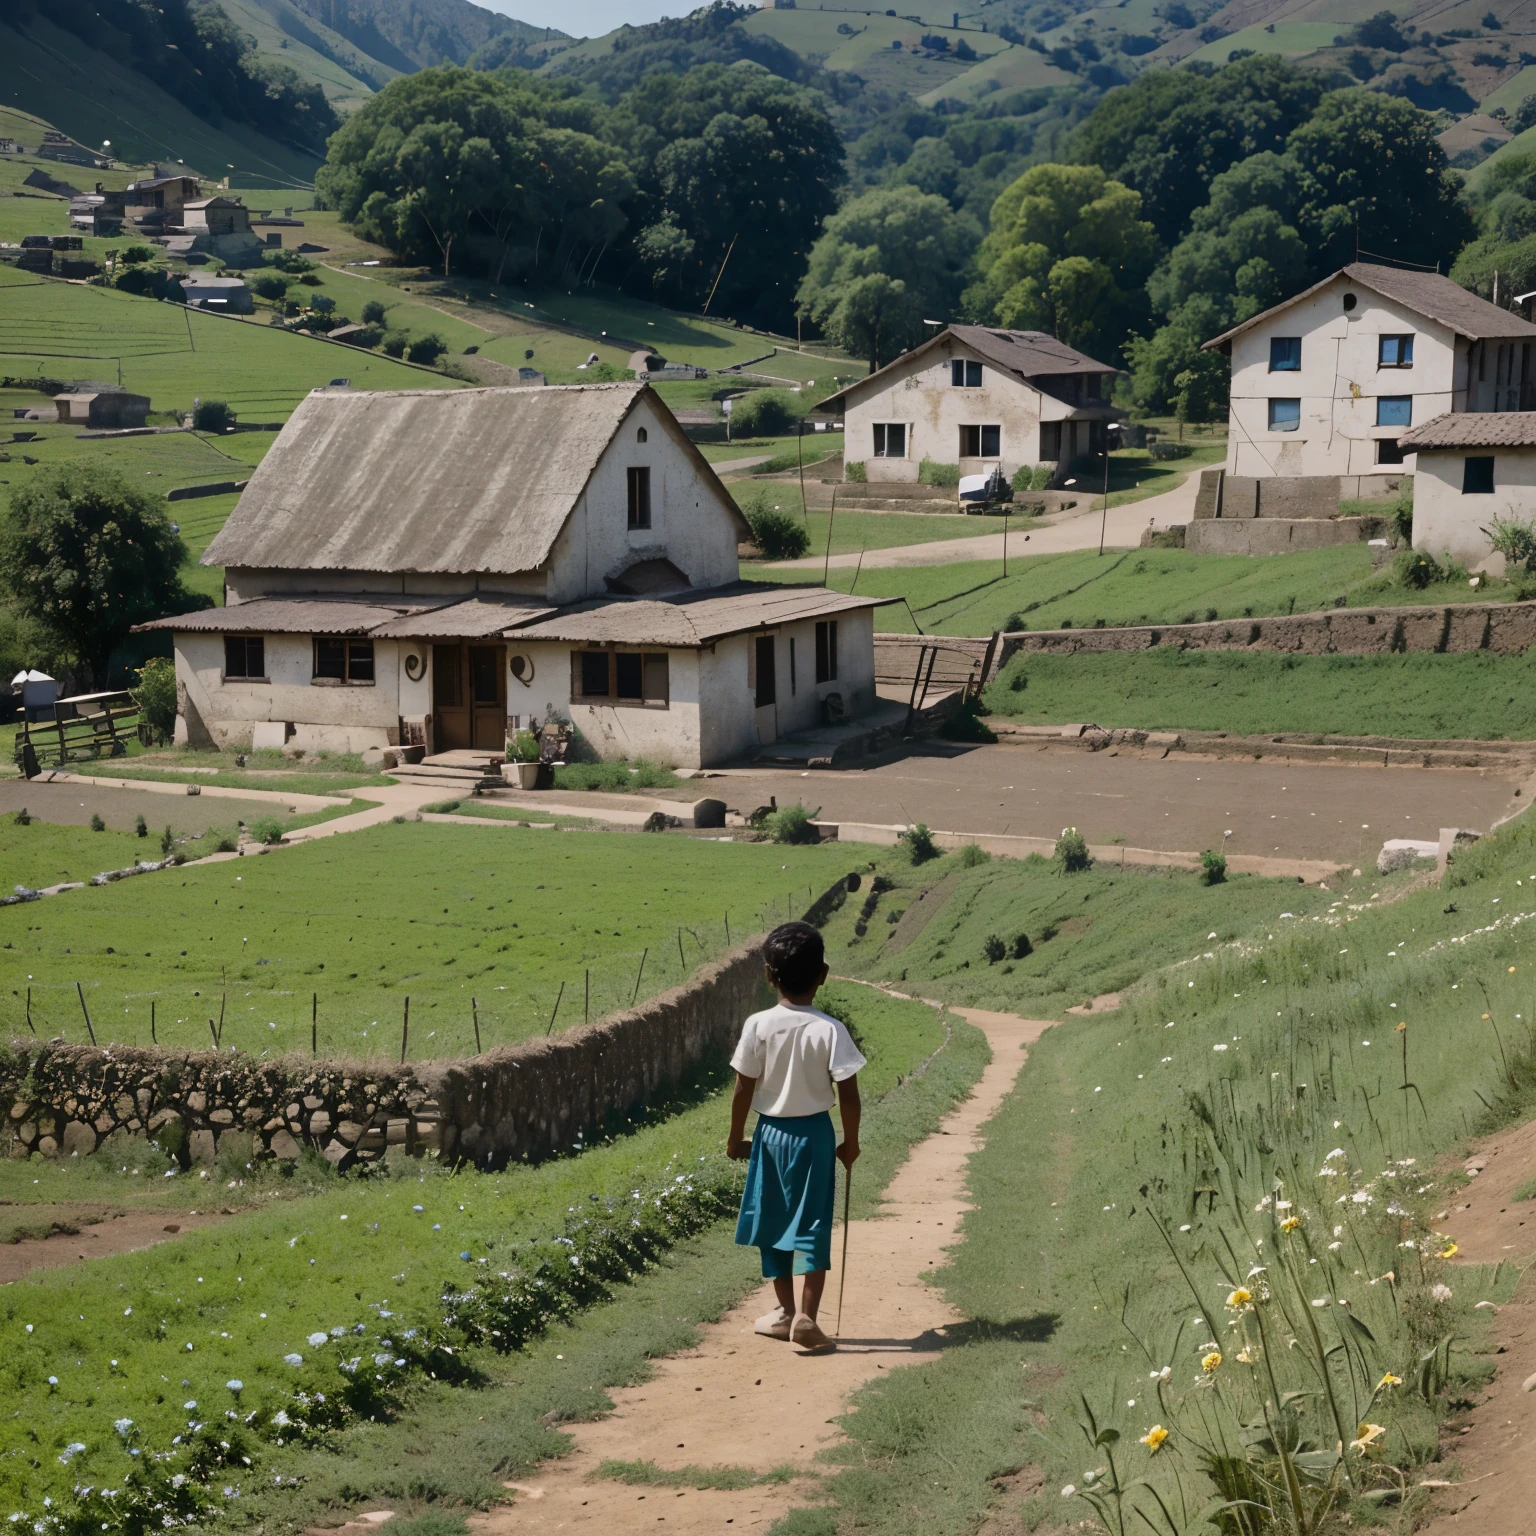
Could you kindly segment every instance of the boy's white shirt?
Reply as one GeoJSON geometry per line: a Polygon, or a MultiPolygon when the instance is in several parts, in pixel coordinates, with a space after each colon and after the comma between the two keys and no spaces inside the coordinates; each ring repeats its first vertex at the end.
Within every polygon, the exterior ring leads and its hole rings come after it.
{"type": "Polygon", "coordinates": [[[832,1109],[837,1097],[834,1084],[852,1077],[867,1064],[844,1024],[814,1007],[782,1003],[747,1018],[730,1065],[740,1074],[757,1080],[752,1107],[761,1115],[792,1117],[812,1115],[832,1109]]]}

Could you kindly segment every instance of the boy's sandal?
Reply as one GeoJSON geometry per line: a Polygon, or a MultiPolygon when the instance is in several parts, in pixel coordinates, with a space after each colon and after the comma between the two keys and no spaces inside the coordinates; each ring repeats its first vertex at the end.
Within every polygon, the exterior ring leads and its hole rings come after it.
{"type": "Polygon", "coordinates": [[[754,1332],[759,1335],[780,1340],[790,1340],[793,1316],[782,1307],[777,1307],[772,1311],[757,1319],[754,1324],[754,1332]]]}
{"type": "Polygon", "coordinates": [[[789,1339],[807,1354],[820,1354],[833,1351],[837,1344],[821,1330],[815,1320],[805,1314],[797,1314],[790,1326],[789,1339]]]}

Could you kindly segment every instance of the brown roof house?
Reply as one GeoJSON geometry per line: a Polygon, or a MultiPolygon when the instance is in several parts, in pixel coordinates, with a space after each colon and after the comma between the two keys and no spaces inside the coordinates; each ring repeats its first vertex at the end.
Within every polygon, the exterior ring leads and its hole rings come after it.
{"type": "Polygon", "coordinates": [[[962,476],[985,474],[998,467],[1009,479],[1020,467],[1048,464],[1064,472],[1074,459],[1103,452],[1107,424],[1124,416],[1109,401],[1115,371],[1046,334],[954,324],[885,367],[821,402],[815,409],[844,417],[846,465],[861,464],[865,480],[917,482],[922,461],[957,467],[962,476]]]}
{"type": "Polygon", "coordinates": [[[175,633],[179,742],[356,750],[418,742],[432,752],[473,749],[500,756],[511,731],[553,719],[571,722],[602,758],[645,756],[683,767],[722,763],[837,715],[859,716],[874,708],[873,610],[879,602],[800,585],[783,588],[740,581],[736,549],[747,528],[736,505],[664,404],[644,382],[608,385],[383,392],[314,391],[290,418],[203,560],[226,569],[226,606],[156,622],[175,633]]]}
{"type": "Polygon", "coordinates": [[[1536,520],[1536,411],[1480,412],[1444,413],[1409,431],[1402,439],[1404,449],[1415,456],[1413,547],[1442,561],[1447,555],[1473,571],[1503,576],[1505,558],[1493,550],[1489,530],[1495,518],[1529,524],[1536,520]]]}

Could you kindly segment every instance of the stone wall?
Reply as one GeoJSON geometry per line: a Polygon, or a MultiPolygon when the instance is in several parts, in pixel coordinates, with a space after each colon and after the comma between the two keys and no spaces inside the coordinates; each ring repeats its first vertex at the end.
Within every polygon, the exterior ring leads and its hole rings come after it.
{"type": "MultiPolygon", "coordinates": [[[[235,1135],[241,1156],[294,1158],[308,1145],[339,1166],[374,1159],[391,1146],[487,1162],[542,1157],[566,1150],[608,1115],[640,1106],[712,1051],[730,1051],[746,1015],[772,1002],[763,977],[760,934],[676,987],[637,1006],[549,1039],[534,1039],[468,1059],[397,1065],[289,1057],[267,1062],[242,1055],[14,1040],[0,1063],[0,1092],[10,1100],[11,1155],[86,1155],[138,1133],[150,1135],[184,1164],[212,1161],[223,1138],[235,1135]]],[[[825,891],[805,915],[823,923],[859,882],[853,874],[825,891]]]]}
{"type": "Polygon", "coordinates": [[[1460,653],[1484,650],[1502,654],[1521,654],[1536,643],[1536,602],[1397,608],[1342,608],[1316,613],[1183,624],[1025,632],[1002,635],[997,666],[1023,651],[1060,653],[1140,651],[1163,645],[1183,649],[1280,651],[1300,655],[1361,655],[1414,652],[1460,653]]]}
{"type": "Polygon", "coordinates": [[[1279,516],[1230,520],[1225,517],[1196,520],[1181,527],[1182,547],[1196,553],[1260,557],[1395,537],[1394,530],[1385,518],[1376,517],[1319,517],[1283,518],[1279,516]]]}

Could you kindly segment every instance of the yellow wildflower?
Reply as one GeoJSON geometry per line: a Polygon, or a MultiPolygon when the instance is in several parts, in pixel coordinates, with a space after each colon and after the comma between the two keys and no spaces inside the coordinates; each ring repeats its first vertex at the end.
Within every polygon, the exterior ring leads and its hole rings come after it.
{"type": "Polygon", "coordinates": [[[1169,1431],[1160,1424],[1155,1424],[1139,1441],[1147,1446],[1150,1452],[1155,1453],[1159,1450],[1169,1437],[1169,1431]]]}
{"type": "Polygon", "coordinates": [[[1213,1373],[1222,1365],[1223,1356],[1219,1350],[1212,1350],[1205,1355],[1201,1361],[1202,1370],[1209,1375],[1213,1373]]]}
{"type": "Polygon", "coordinates": [[[1407,1026],[1406,1021],[1401,1021],[1394,1026],[1394,1031],[1399,1033],[1406,1032],[1407,1026]]]}
{"type": "Polygon", "coordinates": [[[1294,1216],[1290,1216],[1280,1223],[1280,1231],[1288,1233],[1294,1231],[1301,1225],[1300,1219],[1294,1216]]]}
{"type": "Polygon", "coordinates": [[[1442,1259],[1449,1259],[1455,1256],[1459,1251],[1459,1245],[1452,1240],[1444,1249],[1438,1252],[1437,1256],[1442,1259]]]}
{"type": "Polygon", "coordinates": [[[1388,1371],[1378,1384],[1377,1390],[1379,1391],[1385,1388],[1397,1387],[1402,1385],[1402,1378],[1388,1371]]]}
{"type": "Polygon", "coordinates": [[[1385,1426],[1368,1423],[1364,1423],[1358,1426],[1357,1438],[1351,1442],[1350,1448],[1357,1451],[1364,1452],[1375,1444],[1386,1432],[1385,1426]]]}
{"type": "Polygon", "coordinates": [[[1251,1303],[1253,1299],[1251,1292],[1244,1288],[1238,1286],[1229,1295],[1226,1302],[1227,1307],[1234,1308],[1245,1306],[1251,1303]]]}

